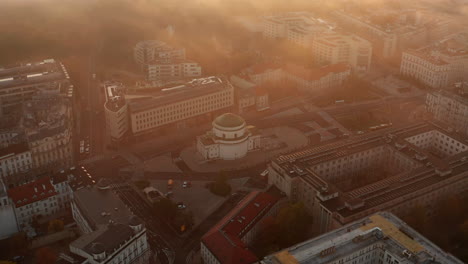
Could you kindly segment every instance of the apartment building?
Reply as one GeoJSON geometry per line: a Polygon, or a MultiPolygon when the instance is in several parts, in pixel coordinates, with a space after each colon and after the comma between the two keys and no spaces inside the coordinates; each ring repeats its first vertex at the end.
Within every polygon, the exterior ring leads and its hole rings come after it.
{"type": "Polygon", "coordinates": [[[159,128],[171,126],[182,127],[194,122],[200,117],[210,117],[210,121],[216,116],[222,113],[227,112],[234,106],[234,88],[226,78],[212,76],[204,78],[195,79],[182,85],[162,89],[152,93],[140,93],[130,94],[126,96],[129,107],[130,123],[132,134],[137,135],[149,132],[159,128]]]}
{"type": "Polygon", "coordinates": [[[175,48],[161,41],[153,40],[148,40],[146,41],[142,41],[137,43],[134,48],[134,58],[136,63],[143,69],[153,61],[158,60],[184,59],[185,59],[185,48],[175,48]]]}
{"type": "Polygon", "coordinates": [[[326,32],[330,32],[334,26],[324,20],[315,18],[310,13],[304,12],[290,12],[278,15],[263,17],[263,25],[262,32],[264,37],[276,39],[281,38],[285,39],[291,42],[304,47],[309,47],[313,39],[317,36],[326,32]]]}
{"type": "Polygon", "coordinates": [[[263,64],[259,64],[252,67],[246,71],[247,74],[252,81],[259,85],[282,81],[287,81],[296,84],[298,89],[305,93],[309,93],[327,89],[339,86],[348,78],[351,73],[351,69],[349,65],[345,64],[333,64],[315,68],[306,68],[301,66],[290,64],[283,65],[268,63],[263,64]]]}
{"type": "Polygon", "coordinates": [[[363,73],[369,71],[372,57],[372,46],[370,42],[362,38],[355,35],[347,34],[334,33],[321,36],[314,39],[312,43],[312,53],[318,62],[322,64],[347,64],[351,66],[354,72],[363,73]]]}
{"type": "Polygon", "coordinates": [[[438,120],[446,123],[452,127],[455,130],[468,136],[468,93],[464,93],[463,90],[450,91],[444,90],[439,90],[427,94],[426,101],[426,109],[432,114],[434,118],[438,120]]]}
{"type": "Polygon", "coordinates": [[[40,216],[49,216],[60,211],[59,204],[57,200],[57,191],[52,183],[51,178],[47,176],[26,184],[15,187],[8,190],[8,195],[15,207],[15,214],[17,223],[19,228],[22,229],[30,226],[34,218],[40,216]]]}
{"type": "Polygon", "coordinates": [[[244,75],[238,76],[234,75],[230,77],[230,80],[235,89],[236,99],[237,104],[239,113],[242,113],[254,109],[257,111],[262,111],[266,110],[270,108],[269,99],[269,94],[265,86],[256,84],[248,78],[249,77],[244,75]]]}
{"type": "Polygon", "coordinates": [[[429,87],[438,89],[443,88],[447,86],[449,82],[449,78],[450,66],[447,62],[436,57],[431,56],[422,52],[413,50],[407,50],[402,53],[402,59],[400,69],[400,73],[405,76],[413,78],[419,81],[425,85],[429,87]]]}
{"type": "Polygon", "coordinates": [[[284,264],[295,263],[299,264],[312,263],[322,264],[329,263],[351,264],[366,263],[385,263],[389,264],[406,263],[436,263],[459,264],[464,263],[449,253],[444,251],[394,215],[387,212],[380,212],[367,217],[365,217],[340,228],[329,232],[320,236],[295,245],[265,257],[260,263],[263,264],[284,264]]]}
{"type": "Polygon", "coordinates": [[[130,127],[129,123],[128,106],[125,99],[125,87],[123,84],[114,82],[106,82],[102,84],[106,97],[106,101],[104,105],[105,116],[106,120],[106,131],[112,142],[118,142],[122,141],[128,132],[130,127]]]}
{"type": "Polygon", "coordinates": [[[184,59],[177,60],[171,59],[173,60],[159,60],[153,61],[149,64],[147,68],[148,72],[147,79],[150,81],[167,81],[198,77],[202,75],[202,69],[200,65],[196,62],[184,59]]]}
{"type": "Polygon", "coordinates": [[[46,93],[56,93],[62,90],[69,90],[72,86],[69,81],[69,76],[63,64],[52,59],[48,59],[40,62],[29,63],[10,66],[0,69],[0,116],[11,114],[21,109],[21,104],[30,100],[33,96],[39,92],[46,93]]]}
{"type": "Polygon", "coordinates": [[[385,210],[404,217],[417,205],[426,207],[430,217],[433,212],[432,208],[436,201],[449,194],[451,195],[468,190],[468,147],[463,138],[437,123],[423,122],[396,128],[388,128],[352,138],[316,146],[303,150],[280,156],[269,163],[269,184],[276,186],[294,201],[301,201],[312,214],[317,231],[323,233],[379,211],[385,210]],[[372,180],[366,180],[367,175],[372,175],[372,180]]]}
{"type": "Polygon", "coordinates": [[[200,253],[204,263],[209,264],[221,264],[225,263],[240,264],[245,264],[256,263],[258,259],[249,247],[260,231],[261,224],[265,218],[276,215],[282,203],[277,197],[265,192],[254,191],[249,194],[219,222],[202,237],[200,253]]]}
{"type": "Polygon", "coordinates": [[[134,216],[120,199],[112,192],[108,186],[98,184],[97,186],[79,189],[74,192],[74,198],[72,204],[72,214],[82,234],[78,239],[70,243],[69,247],[71,254],[70,258],[76,259],[77,263],[92,263],[96,264],[105,263],[124,263],[122,264],[136,263],[140,264],[148,263],[151,253],[147,239],[146,229],[141,220],[134,216]]]}
{"type": "Polygon", "coordinates": [[[0,239],[5,239],[12,236],[19,231],[19,227],[18,227],[15,214],[14,205],[8,196],[7,187],[0,178],[0,217],[1,221],[0,230],[0,239]]]}
{"type": "Polygon", "coordinates": [[[31,152],[27,144],[23,143],[17,144],[10,145],[4,148],[0,149],[0,177],[7,186],[13,185],[17,185],[23,182],[28,179],[28,174],[33,167],[32,156],[31,152]]]}

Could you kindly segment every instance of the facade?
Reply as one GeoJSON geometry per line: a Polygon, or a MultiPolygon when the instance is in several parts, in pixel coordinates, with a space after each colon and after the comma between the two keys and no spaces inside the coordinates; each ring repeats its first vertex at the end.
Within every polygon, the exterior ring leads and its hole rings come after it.
{"type": "Polygon", "coordinates": [[[158,128],[172,126],[185,126],[185,124],[200,117],[204,117],[228,111],[234,106],[234,88],[226,78],[212,76],[204,78],[195,79],[182,85],[163,89],[153,93],[139,93],[127,95],[126,99],[129,105],[130,124],[132,133],[137,135],[153,131],[158,128]]]}
{"type": "Polygon", "coordinates": [[[456,130],[463,134],[468,135],[468,95],[461,90],[458,93],[444,90],[432,92],[427,94],[426,101],[426,109],[432,114],[434,118],[438,120],[446,123],[456,130]]]}
{"type": "Polygon", "coordinates": [[[233,75],[230,80],[235,89],[236,99],[239,113],[241,113],[254,109],[257,111],[262,111],[266,110],[270,108],[269,100],[269,96],[268,92],[263,85],[258,85],[253,82],[249,80],[247,76],[242,77],[233,75]]]}
{"type": "Polygon", "coordinates": [[[326,32],[330,32],[333,26],[323,20],[314,18],[312,15],[306,12],[290,12],[284,14],[265,17],[263,19],[263,27],[262,32],[264,37],[276,39],[281,38],[304,47],[309,47],[313,39],[317,36],[326,32]]]}
{"type": "Polygon", "coordinates": [[[202,237],[201,242],[201,256],[205,264],[247,264],[254,263],[258,261],[257,257],[250,251],[249,247],[257,235],[260,230],[261,224],[265,218],[276,215],[282,203],[279,199],[267,193],[263,192],[254,191],[249,194],[217,224],[202,237]]]}
{"type": "Polygon", "coordinates": [[[322,264],[329,263],[355,264],[360,263],[435,263],[458,264],[464,263],[452,255],[444,251],[392,214],[385,212],[381,212],[356,221],[345,226],[312,239],[282,250],[274,254],[265,257],[260,263],[263,264],[284,264],[295,263],[299,264],[312,263],[322,264]]]}
{"type": "Polygon", "coordinates": [[[442,197],[468,191],[468,147],[463,138],[437,123],[424,122],[402,127],[385,129],[346,140],[329,143],[281,156],[273,160],[269,166],[269,184],[274,185],[286,194],[291,200],[303,202],[313,217],[317,231],[323,233],[379,211],[385,210],[401,216],[407,215],[416,204],[425,207],[431,216],[434,203],[442,197]],[[374,180],[366,180],[370,176],[374,180]]]}
{"type": "Polygon", "coordinates": [[[5,239],[12,236],[20,230],[17,224],[15,213],[15,209],[14,205],[8,196],[7,188],[0,178],[0,217],[1,221],[0,230],[0,239],[5,239]]]}
{"type": "Polygon", "coordinates": [[[104,105],[105,114],[106,122],[106,131],[112,142],[118,142],[123,140],[130,128],[129,119],[128,108],[128,104],[126,104],[124,92],[125,88],[121,83],[106,82],[102,86],[106,95],[106,101],[104,105]]]}
{"type": "Polygon", "coordinates": [[[347,80],[351,73],[351,69],[349,65],[345,64],[335,64],[314,68],[307,68],[292,64],[282,65],[267,63],[254,66],[246,71],[250,79],[258,85],[267,84],[272,82],[285,81],[291,82],[297,85],[298,89],[306,93],[309,93],[324,90],[342,85],[345,80],[347,80]]]}
{"type": "Polygon", "coordinates": [[[438,89],[446,87],[448,85],[449,79],[450,65],[446,62],[435,57],[416,51],[408,50],[402,53],[402,59],[400,69],[400,73],[405,76],[414,78],[429,87],[438,89]]]}
{"type": "Polygon", "coordinates": [[[312,53],[319,63],[324,64],[337,64],[341,63],[350,65],[355,72],[362,73],[369,71],[371,63],[372,53],[372,46],[370,42],[362,38],[355,35],[334,33],[332,34],[325,35],[315,38],[312,44],[312,53]]]}
{"type": "Polygon", "coordinates": [[[149,40],[147,41],[142,41],[136,44],[134,48],[134,58],[136,63],[143,69],[153,61],[157,60],[161,60],[166,59],[164,60],[179,59],[185,59],[185,48],[174,48],[165,43],[161,41],[153,40],[149,40]]]}
{"type": "Polygon", "coordinates": [[[12,185],[17,185],[23,182],[28,178],[28,174],[33,167],[32,157],[31,152],[29,148],[24,142],[20,144],[16,144],[10,145],[4,148],[0,149],[0,177],[7,186],[12,185]]]}
{"type": "Polygon", "coordinates": [[[226,160],[233,160],[245,157],[249,151],[260,149],[261,145],[261,136],[254,127],[247,126],[245,120],[239,116],[231,113],[227,113],[217,117],[212,123],[213,127],[211,131],[202,136],[197,136],[197,149],[200,155],[206,160],[213,160],[217,159],[226,160]]]}
{"type": "Polygon", "coordinates": [[[21,104],[30,100],[32,96],[40,92],[49,93],[61,89],[68,89],[71,85],[69,81],[69,76],[63,64],[52,59],[48,59],[41,62],[22,64],[6,68],[0,69],[0,115],[7,115],[16,112],[21,108],[21,104]]]}
{"type": "Polygon", "coordinates": [[[25,228],[31,225],[33,219],[39,216],[49,216],[59,212],[60,210],[64,209],[64,205],[65,201],[62,200],[64,195],[70,197],[71,195],[71,190],[69,187],[67,182],[57,182],[57,185],[54,185],[50,177],[46,176],[34,181],[8,190],[8,195],[12,203],[15,207],[15,214],[18,227],[21,229],[25,228]],[[61,202],[58,199],[60,196],[61,202]]]}
{"type": "Polygon", "coordinates": [[[149,64],[147,69],[148,71],[148,75],[147,79],[150,81],[168,81],[200,77],[202,74],[202,69],[200,65],[196,62],[191,61],[183,59],[179,60],[164,60],[154,61],[149,64]]]}
{"type": "Polygon", "coordinates": [[[79,263],[91,263],[95,264],[104,263],[122,263],[126,264],[133,263],[148,263],[151,252],[147,240],[146,229],[141,221],[133,215],[125,205],[110,189],[110,187],[104,184],[98,184],[97,186],[79,189],[74,192],[74,196],[72,204],[72,214],[82,234],[79,238],[70,244],[70,252],[78,256],[82,259],[79,263]]]}

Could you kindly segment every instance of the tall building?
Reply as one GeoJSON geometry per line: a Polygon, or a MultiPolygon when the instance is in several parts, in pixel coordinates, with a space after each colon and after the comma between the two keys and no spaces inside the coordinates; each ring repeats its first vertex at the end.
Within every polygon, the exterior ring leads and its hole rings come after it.
{"type": "Polygon", "coordinates": [[[461,89],[456,92],[449,91],[445,90],[441,90],[428,93],[426,99],[426,108],[431,114],[432,112],[434,118],[438,120],[446,123],[452,127],[455,130],[468,136],[468,92],[465,92],[461,89]]]}
{"type": "Polygon", "coordinates": [[[176,48],[172,47],[165,43],[161,41],[153,40],[149,40],[145,41],[138,42],[134,48],[134,58],[137,64],[143,69],[153,61],[158,60],[185,59],[185,48],[176,48]]]}
{"type": "Polygon", "coordinates": [[[310,13],[304,12],[290,12],[279,15],[263,17],[263,27],[262,32],[264,37],[276,39],[281,38],[285,39],[291,42],[308,48],[314,38],[326,32],[331,32],[331,30],[334,26],[324,20],[315,18],[310,13]]]}
{"type": "Polygon", "coordinates": [[[249,248],[253,241],[261,230],[261,224],[266,218],[276,215],[282,203],[278,198],[264,192],[253,191],[249,194],[219,222],[202,237],[200,250],[203,263],[210,264],[248,264],[255,263],[259,260],[249,248]]]}
{"type": "Polygon", "coordinates": [[[303,202],[314,218],[314,227],[321,234],[382,210],[389,211],[401,217],[409,214],[416,204],[425,208],[433,215],[433,204],[442,197],[468,191],[468,146],[463,137],[436,123],[423,122],[396,128],[388,128],[347,139],[315,146],[278,157],[269,164],[269,184],[274,185],[286,194],[291,200],[303,202]]]}
{"type": "Polygon", "coordinates": [[[72,263],[93,263],[97,264],[106,263],[121,263],[125,264],[136,263],[140,264],[148,263],[151,252],[147,240],[146,228],[139,218],[134,216],[120,199],[111,191],[109,186],[102,182],[96,186],[79,189],[74,192],[74,198],[72,204],[72,214],[82,234],[78,239],[70,243],[69,248],[72,254],[71,258],[76,258],[77,262],[72,263]]]}
{"type": "Polygon", "coordinates": [[[265,257],[260,263],[263,264],[287,264],[294,263],[298,264],[315,263],[320,264],[331,263],[350,264],[373,263],[430,263],[461,264],[462,262],[452,255],[444,251],[392,214],[385,212],[380,212],[371,216],[363,218],[338,229],[332,231],[317,237],[282,250],[274,254],[265,257]]]}
{"type": "Polygon", "coordinates": [[[314,39],[312,45],[312,52],[318,63],[325,64],[337,64],[341,63],[350,65],[355,72],[362,73],[369,71],[371,63],[372,53],[372,46],[370,42],[355,35],[334,33],[321,36],[314,39]]]}

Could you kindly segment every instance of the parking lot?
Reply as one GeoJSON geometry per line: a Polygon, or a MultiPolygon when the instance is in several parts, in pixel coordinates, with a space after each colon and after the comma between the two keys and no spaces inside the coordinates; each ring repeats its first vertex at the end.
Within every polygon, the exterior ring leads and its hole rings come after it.
{"type": "MultiPolygon", "coordinates": [[[[193,213],[195,226],[202,222],[206,218],[224,202],[226,198],[212,194],[206,186],[210,181],[191,181],[191,187],[183,188],[183,180],[174,180],[172,189],[168,189],[168,180],[151,180],[151,185],[160,191],[164,194],[168,193],[170,190],[172,193],[171,198],[174,202],[178,203],[182,202],[187,208],[183,210],[189,210],[193,213]]],[[[230,181],[233,192],[234,192],[240,189],[248,179],[246,178],[239,179],[234,179],[230,181]]]]}

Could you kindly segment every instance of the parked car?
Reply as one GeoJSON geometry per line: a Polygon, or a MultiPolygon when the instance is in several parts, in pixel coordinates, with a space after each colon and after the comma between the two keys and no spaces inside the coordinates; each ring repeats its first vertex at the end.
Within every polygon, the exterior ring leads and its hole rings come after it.
{"type": "Polygon", "coordinates": [[[185,209],[186,207],[186,205],[184,203],[180,202],[178,203],[177,204],[177,208],[180,209],[185,209]]]}
{"type": "Polygon", "coordinates": [[[187,188],[191,187],[191,182],[189,181],[184,181],[182,186],[183,188],[187,188]]]}

